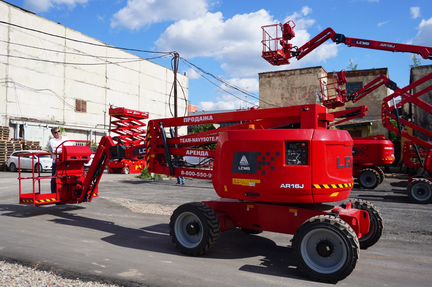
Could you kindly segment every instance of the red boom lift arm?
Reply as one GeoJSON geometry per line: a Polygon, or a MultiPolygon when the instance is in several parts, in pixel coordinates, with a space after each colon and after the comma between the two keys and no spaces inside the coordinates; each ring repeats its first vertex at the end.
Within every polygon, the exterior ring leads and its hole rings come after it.
{"type": "Polygon", "coordinates": [[[350,47],[354,47],[394,52],[406,52],[420,55],[423,59],[432,59],[432,47],[419,46],[380,41],[346,37],[345,35],[337,33],[331,28],[326,29],[309,41],[300,47],[293,46],[289,41],[296,36],[294,31],[295,25],[293,21],[290,21],[284,24],[275,24],[262,27],[263,35],[262,46],[263,44],[262,57],[273,65],[280,65],[289,64],[289,60],[294,57],[298,60],[303,58],[325,42],[330,39],[337,44],[344,44],[350,47]],[[279,37],[279,28],[281,31],[281,37],[279,37]]]}

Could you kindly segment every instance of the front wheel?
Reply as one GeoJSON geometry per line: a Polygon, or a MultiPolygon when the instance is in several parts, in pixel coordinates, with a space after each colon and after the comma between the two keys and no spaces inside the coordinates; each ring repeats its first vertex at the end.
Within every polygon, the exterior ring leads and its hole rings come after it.
{"type": "Polygon", "coordinates": [[[179,206],[173,213],[170,220],[170,235],[177,248],[184,254],[194,256],[199,256],[205,254],[208,250],[216,241],[220,233],[219,225],[216,214],[209,207],[202,203],[194,202],[196,203],[189,203],[179,206]]]}
{"type": "Polygon", "coordinates": [[[368,212],[370,219],[370,227],[369,232],[359,239],[360,247],[362,249],[366,249],[371,246],[378,242],[382,235],[383,229],[383,220],[379,211],[371,202],[364,200],[359,199],[355,199],[350,201],[352,203],[353,207],[360,210],[364,210],[368,212]]]}
{"type": "Polygon", "coordinates": [[[307,276],[317,281],[332,282],[336,282],[345,278],[352,272],[356,265],[359,255],[359,242],[355,233],[351,227],[345,222],[339,218],[329,215],[319,215],[311,218],[300,227],[293,239],[293,247],[299,261],[299,270],[307,276]]]}
{"type": "Polygon", "coordinates": [[[432,200],[432,182],[429,180],[425,178],[417,178],[412,180],[409,184],[407,188],[408,192],[408,195],[412,202],[423,204],[430,203],[432,200]]]}
{"type": "Polygon", "coordinates": [[[9,167],[9,171],[14,172],[18,171],[17,170],[17,168],[15,164],[14,163],[10,163],[9,167]]]}

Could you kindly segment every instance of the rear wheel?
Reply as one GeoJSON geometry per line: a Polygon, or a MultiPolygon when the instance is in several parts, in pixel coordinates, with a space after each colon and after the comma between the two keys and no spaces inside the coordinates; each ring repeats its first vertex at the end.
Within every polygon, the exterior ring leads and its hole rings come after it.
{"type": "Polygon", "coordinates": [[[430,180],[423,178],[417,178],[412,180],[409,184],[407,188],[408,192],[408,195],[411,200],[412,201],[416,203],[423,204],[430,203],[432,200],[432,183],[430,180]]]}
{"type": "Polygon", "coordinates": [[[366,249],[371,246],[378,242],[382,235],[383,229],[383,220],[378,209],[370,202],[365,200],[357,199],[349,201],[352,203],[353,207],[360,210],[364,210],[368,212],[370,219],[370,227],[369,232],[359,239],[360,247],[362,249],[366,249]]]}
{"type": "Polygon", "coordinates": [[[14,163],[10,163],[9,168],[8,166],[9,170],[9,171],[14,172],[18,171],[17,170],[17,168],[15,164],[14,163]]]}
{"type": "Polygon", "coordinates": [[[380,177],[379,173],[375,170],[371,168],[366,168],[362,170],[358,179],[360,186],[366,189],[373,189],[377,187],[380,182],[380,177]]]}
{"type": "Polygon", "coordinates": [[[199,256],[205,254],[208,250],[216,241],[220,233],[219,225],[216,214],[209,207],[202,203],[188,203],[178,207],[174,212],[170,220],[170,235],[177,248],[184,254],[194,256],[199,256]]]}
{"type": "Polygon", "coordinates": [[[300,227],[293,239],[293,247],[299,261],[299,270],[307,276],[317,281],[334,282],[344,279],[352,272],[356,265],[359,254],[359,242],[355,233],[351,227],[345,222],[339,218],[329,215],[319,215],[311,218],[300,227]]]}

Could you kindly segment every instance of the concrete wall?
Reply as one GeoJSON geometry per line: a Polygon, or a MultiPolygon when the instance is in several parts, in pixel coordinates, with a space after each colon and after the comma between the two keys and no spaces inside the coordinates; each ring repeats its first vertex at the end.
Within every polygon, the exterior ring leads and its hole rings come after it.
{"type": "Polygon", "coordinates": [[[321,67],[314,67],[310,68],[291,70],[284,70],[282,71],[259,73],[260,108],[269,108],[277,106],[279,107],[288,106],[319,103],[318,93],[320,92],[320,80],[326,81],[327,72],[321,67]]]}
{"type": "MultiPolygon", "coordinates": [[[[320,103],[320,96],[317,95],[322,92],[321,85],[325,86],[329,83],[330,88],[324,89],[324,93],[334,98],[335,90],[331,83],[336,82],[332,73],[328,73],[321,67],[313,67],[309,68],[261,73],[259,74],[260,94],[260,107],[265,108],[270,108],[276,106],[288,106],[320,103]]],[[[389,94],[386,87],[382,86],[372,93],[355,104],[347,103],[345,108],[364,105],[369,106],[369,112],[367,117],[353,120],[342,126],[345,129],[349,130],[355,136],[363,137],[372,135],[389,134],[383,126],[381,122],[381,100],[389,94]]],[[[382,69],[378,69],[351,71],[347,71],[347,83],[361,83],[361,87],[373,80],[381,75],[387,75],[387,68],[382,69]]]]}
{"type": "MultiPolygon", "coordinates": [[[[99,47],[54,37],[3,24],[0,24],[0,66],[0,125],[10,126],[14,130],[18,125],[32,126],[32,132],[26,133],[26,140],[38,140],[44,143],[48,140],[46,130],[50,127],[56,125],[63,127],[75,138],[86,139],[91,134],[103,135],[109,122],[108,108],[110,104],[142,111],[148,111],[151,118],[171,117],[168,104],[173,78],[172,71],[126,52],[105,46],[99,47]],[[87,112],[76,112],[76,99],[87,101],[87,112]],[[34,46],[59,51],[55,52],[27,47],[34,46]],[[100,63],[100,65],[77,65],[72,63],[100,63]],[[12,56],[41,59],[41,61],[17,58],[12,56]],[[111,62],[133,61],[126,63],[113,63],[111,62]],[[48,63],[47,60],[62,63],[48,63]],[[39,128],[40,132],[35,131],[35,127],[39,128]]],[[[3,2],[0,2],[0,20],[66,37],[103,45],[103,43],[80,33],[3,2]]],[[[178,75],[179,80],[188,98],[188,79],[182,75],[178,75]]],[[[183,115],[186,103],[179,100],[179,115],[183,115]]],[[[172,109],[174,101],[171,97],[172,109]]],[[[11,134],[19,134],[13,130],[11,134]]]]}
{"type": "MultiPolygon", "coordinates": [[[[414,118],[414,122],[427,130],[432,131],[432,115],[415,105],[412,105],[413,116],[414,118]]],[[[412,83],[420,79],[430,73],[432,73],[432,64],[427,66],[423,66],[415,67],[411,69],[410,82],[412,83]]],[[[432,91],[421,96],[420,97],[421,100],[426,102],[432,105],[432,91]]],[[[431,82],[427,82],[414,89],[414,93],[417,93],[431,86],[432,84],[431,82]]],[[[421,133],[417,132],[414,134],[426,140],[431,141],[432,139],[421,133]]]]}
{"type": "MultiPolygon", "coordinates": [[[[392,92],[383,85],[370,94],[366,96],[354,104],[350,102],[346,104],[347,108],[355,106],[360,106],[364,105],[368,107],[369,111],[367,116],[363,118],[355,120],[354,122],[371,123],[359,129],[361,136],[388,135],[387,129],[382,125],[381,116],[381,104],[383,99],[392,92]]],[[[363,87],[370,82],[382,75],[389,77],[387,68],[382,68],[380,69],[374,69],[350,71],[346,72],[347,80],[347,84],[352,83],[361,82],[363,87]]]]}

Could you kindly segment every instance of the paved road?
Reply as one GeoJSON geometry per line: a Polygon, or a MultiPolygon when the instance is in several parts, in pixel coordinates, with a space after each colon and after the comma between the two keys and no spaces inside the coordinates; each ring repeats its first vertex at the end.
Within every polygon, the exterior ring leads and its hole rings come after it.
{"type": "MultiPolygon", "coordinates": [[[[183,256],[175,250],[168,235],[169,212],[178,205],[185,202],[217,198],[209,183],[188,180],[185,187],[177,187],[171,180],[160,183],[145,183],[129,175],[105,175],[100,187],[102,196],[90,204],[36,208],[17,205],[17,191],[16,174],[0,172],[0,258],[9,258],[71,276],[103,278],[124,284],[146,286],[311,286],[328,285],[309,281],[297,272],[290,247],[290,236],[265,232],[262,236],[247,236],[238,231],[225,232],[207,256],[199,258],[183,256]]],[[[386,227],[382,240],[369,250],[362,251],[356,269],[348,278],[337,284],[343,286],[430,286],[432,263],[432,224],[432,214],[431,205],[418,205],[407,203],[407,197],[395,185],[397,180],[391,179],[383,183],[378,190],[366,192],[355,190],[353,196],[371,200],[381,208],[386,227]]]]}

